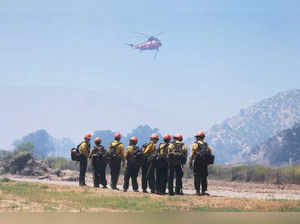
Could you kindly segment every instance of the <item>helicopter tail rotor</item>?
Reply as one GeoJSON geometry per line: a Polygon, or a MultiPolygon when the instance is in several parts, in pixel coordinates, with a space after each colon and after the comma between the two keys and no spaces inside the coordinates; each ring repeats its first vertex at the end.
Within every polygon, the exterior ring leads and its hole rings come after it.
{"type": "Polygon", "coordinates": [[[129,44],[127,43],[125,44],[133,48],[134,46],[134,44],[129,44]]]}

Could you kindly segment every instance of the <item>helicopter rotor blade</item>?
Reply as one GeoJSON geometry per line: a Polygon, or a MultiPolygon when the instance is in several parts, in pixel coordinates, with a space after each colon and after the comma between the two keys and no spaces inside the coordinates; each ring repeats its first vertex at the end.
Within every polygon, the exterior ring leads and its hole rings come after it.
{"type": "Polygon", "coordinates": [[[141,36],[149,37],[150,35],[143,33],[137,32],[133,32],[136,34],[143,35],[141,36]]]}
{"type": "Polygon", "coordinates": [[[157,36],[163,34],[163,32],[161,32],[159,33],[152,36],[157,36]]]}

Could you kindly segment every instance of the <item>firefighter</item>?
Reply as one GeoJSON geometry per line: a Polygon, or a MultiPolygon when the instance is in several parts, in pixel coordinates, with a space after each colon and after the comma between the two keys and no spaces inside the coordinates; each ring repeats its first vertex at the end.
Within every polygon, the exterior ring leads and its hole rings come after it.
{"type": "Polygon", "coordinates": [[[149,185],[151,192],[151,193],[155,193],[155,182],[154,169],[154,165],[153,161],[155,156],[156,150],[156,144],[159,140],[159,138],[157,134],[153,134],[150,139],[150,142],[146,144],[143,145],[143,151],[145,159],[145,161],[142,167],[142,188],[144,193],[147,193],[147,189],[148,185],[149,185]]]}
{"type": "Polygon", "coordinates": [[[166,134],[163,138],[164,142],[159,145],[157,153],[156,171],[157,193],[160,194],[164,195],[166,192],[166,188],[168,180],[168,163],[167,159],[168,151],[168,147],[170,143],[171,139],[171,135],[170,134],[166,134]]]}
{"type": "Polygon", "coordinates": [[[121,136],[121,134],[119,133],[115,133],[114,137],[114,141],[108,146],[110,158],[111,179],[111,188],[114,190],[119,190],[117,187],[117,185],[120,173],[121,166],[121,162],[122,164],[123,169],[125,165],[124,150],[124,145],[120,142],[121,136]]]}
{"type": "Polygon", "coordinates": [[[84,141],[80,144],[79,148],[80,156],[80,167],[79,184],[81,186],[86,186],[85,179],[86,172],[87,168],[89,155],[90,151],[90,143],[91,135],[92,134],[88,133],[84,136],[84,141]]]}
{"type": "Polygon", "coordinates": [[[125,158],[127,162],[124,175],[124,187],[123,185],[124,192],[127,192],[129,185],[130,178],[131,178],[133,191],[138,192],[138,184],[137,180],[139,169],[139,155],[140,155],[144,154],[140,151],[138,146],[136,146],[138,139],[135,137],[131,137],[129,141],[129,145],[125,153],[125,158]]]}
{"type": "Polygon", "coordinates": [[[191,153],[189,159],[189,166],[192,170],[193,168],[194,178],[194,186],[197,195],[210,195],[206,192],[207,190],[208,165],[213,163],[214,157],[213,157],[211,148],[208,145],[204,140],[205,136],[205,134],[202,130],[195,135],[196,140],[193,144],[191,149],[191,153]],[[200,184],[201,186],[201,194],[200,191],[200,184]]]}
{"type": "Polygon", "coordinates": [[[183,142],[182,143],[183,137],[181,133],[177,134],[173,137],[174,141],[168,146],[168,156],[169,172],[168,187],[168,191],[169,195],[174,195],[173,180],[174,182],[174,173],[176,178],[175,194],[183,195],[182,187],[183,169],[183,165],[186,163],[187,153],[188,150],[186,146],[183,142]]]}
{"type": "Polygon", "coordinates": [[[99,188],[100,183],[103,187],[103,188],[107,188],[106,174],[107,156],[107,152],[105,148],[101,144],[101,138],[99,137],[97,137],[94,142],[95,144],[90,154],[90,156],[92,163],[92,169],[93,175],[94,187],[99,188]]]}

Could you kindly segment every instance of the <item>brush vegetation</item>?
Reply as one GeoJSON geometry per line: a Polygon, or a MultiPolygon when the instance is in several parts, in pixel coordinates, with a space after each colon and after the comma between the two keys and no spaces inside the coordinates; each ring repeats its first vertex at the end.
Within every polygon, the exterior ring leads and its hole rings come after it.
{"type": "Polygon", "coordinates": [[[276,184],[300,184],[300,166],[278,167],[269,167],[261,165],[247,165],[229,166],[216,165],[209,167],[209,174],[211,179],[222,180],[234,181],[245,182],[263,183],[276,184]]]}

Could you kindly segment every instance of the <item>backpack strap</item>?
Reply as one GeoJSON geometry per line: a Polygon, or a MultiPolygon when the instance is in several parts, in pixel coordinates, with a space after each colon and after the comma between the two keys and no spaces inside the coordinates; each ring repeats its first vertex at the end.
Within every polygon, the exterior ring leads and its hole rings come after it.
{"type": "Polygon", "coordinates": [[[132,145],[133,149],[133,153],[135,153],[136,149],[137,150],[135,145],[132,145]]]}
{"type": "Polygon", "coordinates": [[[146,151],[146,149],[150,143],[144,143],[142,146],[142,149],[143,153],[145,149],[146,151]]]}
{"type": "Polygon", "coordinates": [[[116,153],[116,148],[123,143],[120,142],[118,143],[117,144],[113,146],[114,145],[110,144],[111,149],[113,149],[112,153],[116,153]]]}
{"type": "Polygon", "coordinates": [[[97,145],[99,146],[95,145],[95,148],[96,146],[99,151],[100,151],[105,149],[103,145],[97,145]]]}
{"type": "Polygon", "coordinates": [[[163,150],[167,149],[170,143],[165,143],[166,144],[162,147],[160,146],[164,144],[164,143],[160,143],[160,144],[157,151],[158,151],[159,155],[160,153],[160,151],[163,150]]]}
{"type": "Polygon", "coordinates": [[[207,143],[203,141],[203,144],[198,143],[200,142],[195,142],[196,145],[197,143],[198,148],[197,146],[197,150],[199,153],[202,149],[201,145],[205,145],[207,150],[208,148],[207,143]]]}
{"type": "Polygon", "coordinates": [[[86,141],[82,141],[81,143],[77,145],[76,150],[77,151],[79,152],[80,150],[79,151],[81,144],[82,144],[86,141]]]}
{"type": "Polygon", "coordinates": [[[176,143],[175,141],[174,145],[175,147],[175,152],[179,152],[182,153],[183,149],[182,151],[183,143],[176,143]]]}

